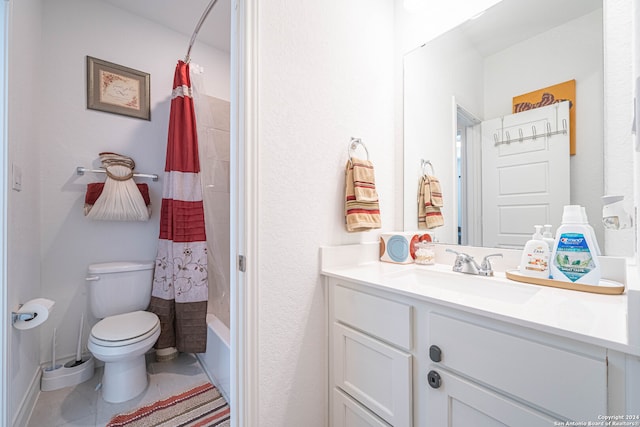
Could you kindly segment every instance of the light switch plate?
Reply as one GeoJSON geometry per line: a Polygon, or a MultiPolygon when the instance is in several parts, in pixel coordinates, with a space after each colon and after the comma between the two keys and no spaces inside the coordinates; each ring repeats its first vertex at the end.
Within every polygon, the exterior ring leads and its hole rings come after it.
{"type": "Polygon", "coordinates": [[[12,164],[12,189],[16,191],[21,191],[22,187],[22,172],[20,167],[15,164],[12,164]]]}

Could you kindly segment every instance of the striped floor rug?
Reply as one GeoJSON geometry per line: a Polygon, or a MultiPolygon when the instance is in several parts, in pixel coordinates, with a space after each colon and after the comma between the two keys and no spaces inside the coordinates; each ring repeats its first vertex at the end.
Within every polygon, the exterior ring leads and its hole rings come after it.
{"type": "Polygon", "coordinates": [[[226,427],[230,426],[230,410],[229,406],[216,387],[209,382],[184,392],[139,408],[131,412],[117,415],[105,427],[226,427]]]}

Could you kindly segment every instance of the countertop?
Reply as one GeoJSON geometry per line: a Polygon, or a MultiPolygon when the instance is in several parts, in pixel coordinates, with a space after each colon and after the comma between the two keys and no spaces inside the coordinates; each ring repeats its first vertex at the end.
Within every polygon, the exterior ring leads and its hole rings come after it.
{"type": "Polygon", "coordinates": [[[377,261],[377,245],[360,245],[321,248],[322,262],[321,273],[326,276],[345,280],[404,295],[427,302],[444,306],[552,334],[608,348],[628,354],[640,355],[640,347],[629,342],[627,293],[619,295],[605,295],[526,284],[507,279],[504,272],[497,271],[494,277],[474,276],[451,271],[451,265],[441,264],[426,266],[411,264],[394,264],[377,261]]]}

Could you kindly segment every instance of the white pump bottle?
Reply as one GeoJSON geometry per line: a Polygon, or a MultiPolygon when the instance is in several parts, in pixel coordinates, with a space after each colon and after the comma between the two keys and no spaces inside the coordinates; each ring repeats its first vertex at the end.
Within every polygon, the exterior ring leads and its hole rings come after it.
{"type": "Polygon", "coordinates": [[[548,224],[544,224],[544,231],[542,235],[543,240],[548,243],[550,254],[552,253],[555,245],[555,240],[551,231],[552,225],[548,224]]]}
{"type": "Polygon", "coordinates": [[[532,277],[545,278],[549,278],[549,262],[550,250],[547,242],[543,240],[541,232],[542,226],[540,225],[535,225],[536,232],[533,234],[532,239],[527,242],[523,251],[519,268],[520,274],[532,277]]]}

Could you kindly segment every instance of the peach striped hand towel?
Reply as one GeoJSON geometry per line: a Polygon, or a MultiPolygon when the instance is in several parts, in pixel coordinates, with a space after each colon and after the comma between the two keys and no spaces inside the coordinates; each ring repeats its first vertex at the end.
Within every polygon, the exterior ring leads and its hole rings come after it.
{"type": "Polygon", "coordinates": [[[381,228],[381,222],[378,197],[375,187],[374,174],[373,167],[371,162],[353,158],[347,162],[345,173],[345,218],[347,231],[352,232],[366,231],[372,229],[381,228]],[[356,174],[361,180],[356,184],[356,174]],[[355,172],[357,169],[365,169],[367,170],[355,172]],[[363,182],[367,185],[358,185],[363,182]]]}
{"type": "Polygon", "coordinates": [[[353,179],[354,191],[357,201],[363,201],[378,202],[378,195],[375,186],[375,181],[373,164],[368,160],[363,160],[355,158],[352,158],[353,170],[353,179]]]}
{"type": "Polygon", "coordinates": [[[443,203],[441,188],[439,181],[436,177],[425,175],[420,178],[418,188],[418,229],[433,229],[444,225],[444,219],[441,210],[443,203]]]}

